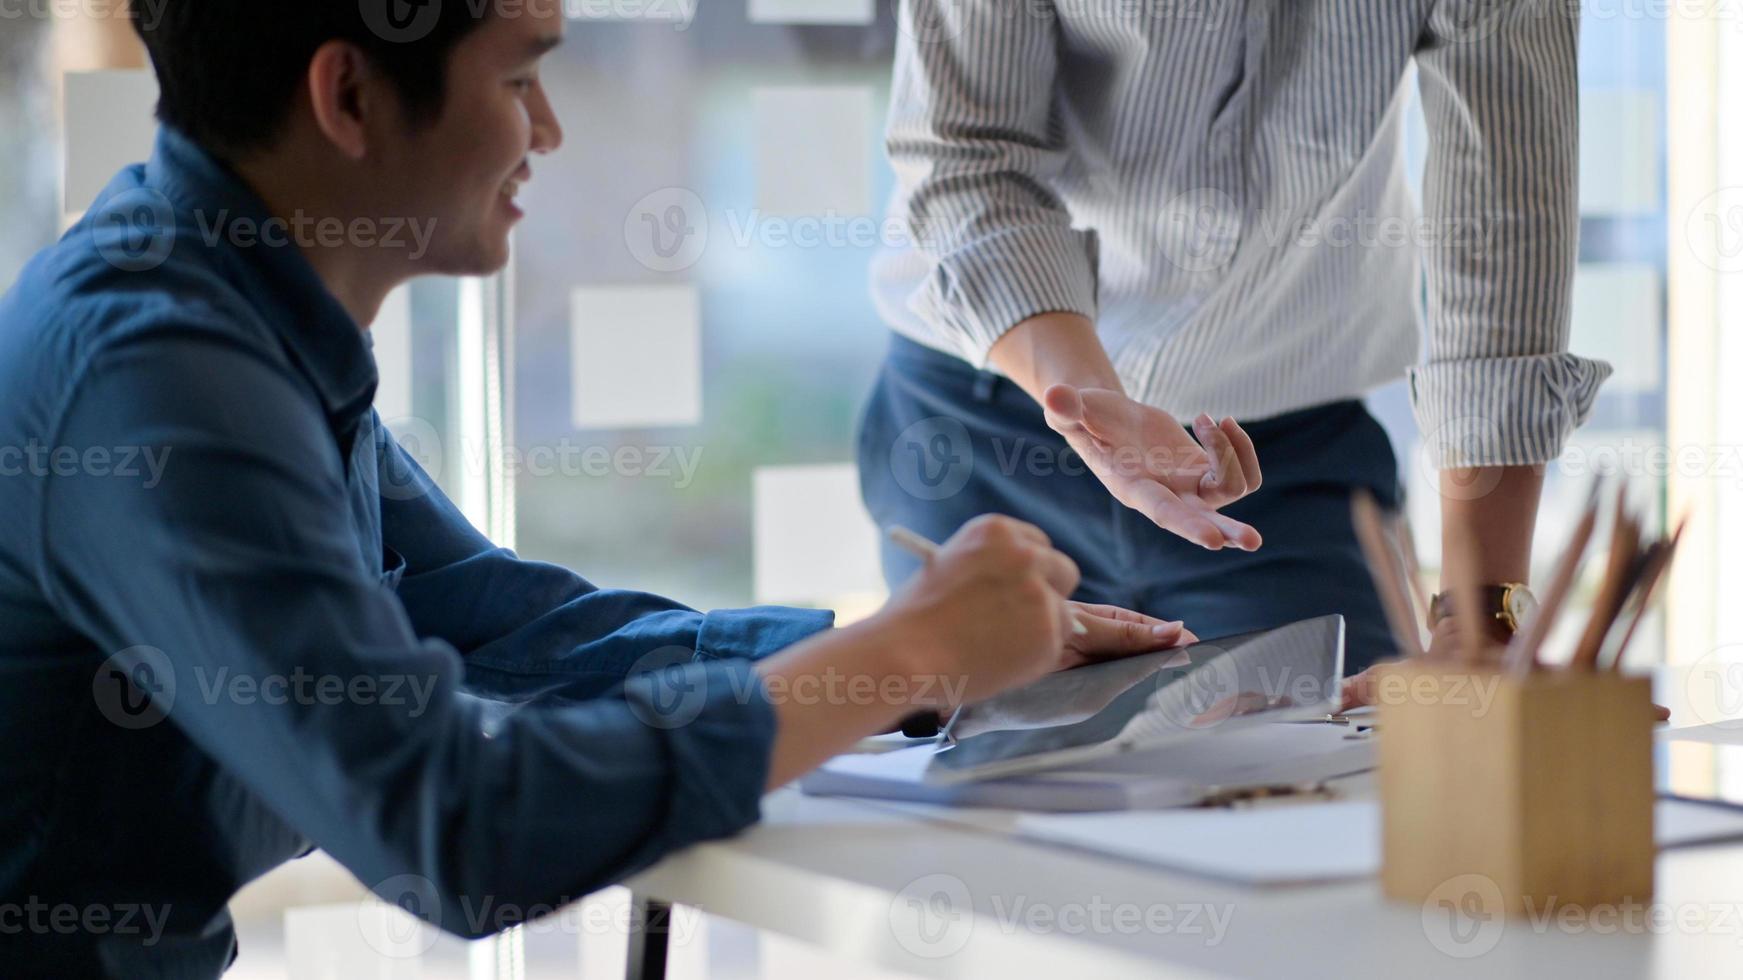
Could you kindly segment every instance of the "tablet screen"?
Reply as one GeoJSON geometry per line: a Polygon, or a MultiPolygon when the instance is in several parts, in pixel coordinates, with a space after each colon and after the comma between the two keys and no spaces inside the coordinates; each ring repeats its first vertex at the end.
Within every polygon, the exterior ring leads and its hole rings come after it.
{"type": "Polygon", "coordinates": [[[1056,757],[1076,758],[1203,735],[1251,716],[1270,721],[1313,717],[1335,710],[1339,697],[1343,650],[1343,618],[1334,614],[1272,629],[1201,642],[1187,647],[1096,664],[1052,674],[1032,684],[963,709],[951,729],[951,742],[936,753],[931,766],[941,778],[972,778],[1043,768],[1056,757]]]}

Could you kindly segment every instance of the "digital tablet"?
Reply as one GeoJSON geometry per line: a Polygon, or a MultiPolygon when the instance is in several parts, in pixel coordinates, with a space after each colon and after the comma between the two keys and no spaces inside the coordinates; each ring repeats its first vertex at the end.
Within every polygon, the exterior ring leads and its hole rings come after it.
{"type": "Polygon", "coordinates": [[[1050,675],[1034,683],[962,709],[927,769],[927,781],[954,782],[1031,772],[1214,735],[1218,730],[1260,722],[1307,720],[1334,712],[1339,707],[1344,650],[1344,619],[1332,614],[1272,629],[1201,642],[1187,647],[1089,665],[1050,675]]]}

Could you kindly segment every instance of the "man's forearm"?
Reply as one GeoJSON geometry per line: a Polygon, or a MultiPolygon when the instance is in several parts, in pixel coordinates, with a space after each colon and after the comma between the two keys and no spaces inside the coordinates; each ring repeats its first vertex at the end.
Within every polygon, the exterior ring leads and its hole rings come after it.
{"type": "Polygon", "coordinates": [[[953,689],[949,678],[931,684],[918,677],[914,666],[925,661],[913,642],[897,636],[884,616],[815,636],[756,665],[777,717],[777,734],[766,788],[776,789],[851,748],[861,738],[893,730],[902,718],[919,708],[936,707],[919,695],[953,689]]]}
{"type": "Polygon", "coordinates": [[[1105,389],[1124,392],[1123,386],[1089,318],[1073,313],[1045,313],[1024,320],[1001,337],[988,352],[988,360],[1038,402],[1046,389],[1055,384],[1068,384],[1076,387],[1105,389]]]}
{"type": "Polygon", "coordinates": [[[1440,475],[1442,518],[1442,590],[1461,580],[1482,584],[1525,583],[1529,581],[1532,540],[1543,483],[1543,466],[1518,466],[1445,470],[1440,475]],[[1464,567],[1467,560],[1475,565],[1470,571],[1464,567]]]}

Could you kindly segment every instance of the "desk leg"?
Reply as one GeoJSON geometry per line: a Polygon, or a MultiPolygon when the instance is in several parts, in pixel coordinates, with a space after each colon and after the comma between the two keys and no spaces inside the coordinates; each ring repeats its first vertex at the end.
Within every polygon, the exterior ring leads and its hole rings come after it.
{"type": "Polygon", "coordinates": [[[632,898],[635,913],[631,917],[632,924],[639,923],[641,928],[632,929],[629,937],[626,980],[665,980],[667,967],[668,945],[672,908],[670,904],[635,894],[632,898]]]}

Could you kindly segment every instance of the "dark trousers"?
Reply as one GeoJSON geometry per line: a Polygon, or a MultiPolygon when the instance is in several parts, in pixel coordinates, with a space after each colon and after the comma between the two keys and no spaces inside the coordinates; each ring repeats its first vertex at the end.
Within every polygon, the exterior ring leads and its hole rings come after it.
{"type": "MultiPolygon", "coordinates": [[[[1355,673],[1396,651],[1353,530],[1350,508],[1351,491],[1365,487],[1389,510],[1400,503],[1397,462],[1386,433],[1359,401],[1343,401],[1243,424],[1255,443],[1264,478],[1261,490],[1223,509],[1226,514],[1257,527],[1265,542],[1257,552],[1208,551],[1165,531],[1112,498],[1060,436],[1046,426],[1040,406],[1012,382],[896,336],[861,421],[858,450],[863,499],[880,528],[899,523],[940,542],[976,515],[999,512],[1040,526],[1083,570],[1077,600],[1118,605],[1167,619],[1180,619],[1206,640],[1335,612],[1347,618],[1346,672],[1355,673]]],[[[885,543],[882,569],[893,590],[918,567],[913,557],[885,543]]]]}

